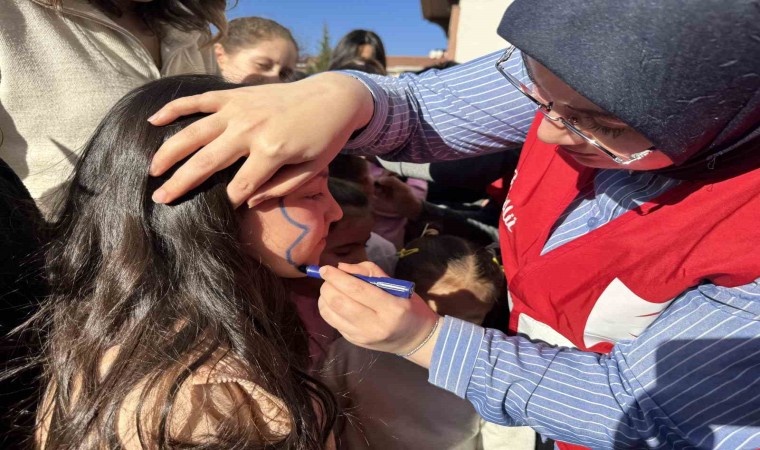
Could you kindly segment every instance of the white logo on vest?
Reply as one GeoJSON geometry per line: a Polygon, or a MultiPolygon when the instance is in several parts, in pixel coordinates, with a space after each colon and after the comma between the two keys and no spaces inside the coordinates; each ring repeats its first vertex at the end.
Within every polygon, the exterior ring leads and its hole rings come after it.
{"type": "Polygon", "coordinates": [[[668,306],[673,300],[662,303],[653,303],[638,296],[616,277],[604,291],[595,304],[588,318],[584,331],[584,344],[588,347],[604,342],[614,343],[620,340],[630,340],[639,336],[668,306]]]}

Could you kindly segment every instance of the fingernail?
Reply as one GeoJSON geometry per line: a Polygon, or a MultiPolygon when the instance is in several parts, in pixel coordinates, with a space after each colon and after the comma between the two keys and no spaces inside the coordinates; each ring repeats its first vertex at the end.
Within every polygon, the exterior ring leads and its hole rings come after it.
{"type": "Polygon", "coordinates": [[[149,175],[152,176],[156,176],[158,173],[156,165],[152,162],[149,168],[149,175]]]}
{"type": "Polygon", "coordinates": [[[249,208],[252,208],[258,205],[263,199],[262,197],[253,197],[247,201],[247,204],[249,208]]]}
{"type": "Polygon", "coordinates": [[[320,277],[321,275],[323,278],[327,271],[329,266],[322,266],[319,271],[320,277]]]}
{"type": "Polygon", "coordinates": [[[166,203],[166,201],[168,197],[166,192],[161,188],[160,188],[154,192],[152,196],[152,200],[156,203],[166,203]]]}
{"type": "Polygon", "coordinates": [[[159,117],[160,115],[161,114],[157,112],[148,118],[147,120],[152,123],[156,121],[159,117]]]}

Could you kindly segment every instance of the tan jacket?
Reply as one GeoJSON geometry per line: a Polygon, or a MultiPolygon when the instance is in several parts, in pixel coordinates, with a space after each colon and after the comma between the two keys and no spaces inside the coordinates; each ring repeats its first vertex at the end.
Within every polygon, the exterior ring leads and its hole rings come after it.
{"type": "Polygon", "coordinates": [[[85,143],[111,106],[130,90],[164,76],[188,73],[218,73],[211,48],[200,49],[199,44],[206,36],[199,32],[187,33],[168,27],[161,43],[162,66],[159,70],[148,52],[137,39],[85,0],[65,0],[62,11],[56,11],[40,0],[1,0],[0,5],[0,133],[0,155],[18,175],[44,212],[49,208],[50,194],[67,179],[85,143]]]}
{"type": "MultiPolygon", "coordinates": [[[[278,398],[253,381],[245,364],[219,350],[209,362],[196,371],[182,384],[176,394],[169,417],[169,428],[171,436],[185,442],[203,443],[216,436],[221,422],[232,420],[257,435],[264,442],[278,443],[290,433],[292,420],[286,405],[278,398]]],[[[149,430],[157,428],[156,418],[159,414],[165,396],[175,375],[169,375],[163,384],[159,382],[158,387],[147,391],[145,381],[129,393],[122,404],[116,420],[117,434],[121,444],[127,450],[143,449],[138,436],[138,429],[149,430]]],[[[53,410],[49,396],[53,389],[49,387],[39,418],[41,425],[37,430],[36,437],[38,448],[44,450],[53,410]]],[[[104,355],[101,365],[101,374],[105,376],[118,353],[118,348],[112,348],[104,355]]]]}

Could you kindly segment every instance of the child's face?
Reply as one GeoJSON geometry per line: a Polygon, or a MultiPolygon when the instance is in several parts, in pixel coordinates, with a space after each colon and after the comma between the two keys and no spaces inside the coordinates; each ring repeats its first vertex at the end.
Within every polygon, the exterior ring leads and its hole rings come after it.
{"type": "Polygon", "coordinates": [[[236,50],[232,53],[227,53],[219,43],[216,47],[217,60],[222,76],[230,81],[238,83],[252,83],[256,84],[279,83],[296,69],[298,53],[296,47],[291,41],[281,38],[273,38],[258,42],[253,46],[236,50]]]}
{"type": "Polygon", "coordinates": [[[331,228],[327,238],[327,244],[320,258],[320,264],[324,265],[337,266],[339,262],[354,264],[367,261],[366,244],[370,237],[370,234],[374,225],[374,219],[368,210],[365,214],[348,215],[334,224],[331,228]]]}
{"type": "Polygon", "coordinates": [[[328,175],[326,170],[292,193],[282,197],[265,201],[254,208],[241,210],[242,218],[240,239],[249,254],[255,258],[259,258],[277,274],[282,277],[291,278],[304,276],[296,268],[301,265],[319,264],[319,257],[325,246],[330,224],[342,218],[342,211],[329,192],[327,186],[328,175]]]}

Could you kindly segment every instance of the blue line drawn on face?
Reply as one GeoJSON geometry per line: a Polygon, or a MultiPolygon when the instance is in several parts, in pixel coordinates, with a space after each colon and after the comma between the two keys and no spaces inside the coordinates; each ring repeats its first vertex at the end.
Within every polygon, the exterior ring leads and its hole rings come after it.
{"type": "Polygon", "coordinates": [[[286,250],[285,256],[288,263],[294,266],[298,265],[292,260],[292,251],[303,239],[310,231],[310,228],[305,225],[298,222],[289,216],[284,204],[284,198],[279,198],[279,207],[282,214],[287,221],[294,226],[303,231],[286,250]]]}

